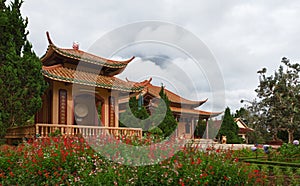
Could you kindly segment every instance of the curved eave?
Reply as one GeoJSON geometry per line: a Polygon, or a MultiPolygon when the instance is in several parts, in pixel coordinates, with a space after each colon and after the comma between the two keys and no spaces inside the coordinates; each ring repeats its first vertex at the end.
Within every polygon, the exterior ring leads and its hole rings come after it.
{"type": "MultiPolygon", "coordinates": [[[[185,106],[189,106],[195,108],[200,106],[207,102],[208,99],[203,100],[199,101],[194,101],[188,100],[177,95],[173,93],[172,94],[178,97],[177,99],[181,100],[179,101],[175,101],[170,95],[170,91],[168,91],[167,95],[170,102],[170,103],[179,104],[184,107],[185,106]],[[168,95],[169,93],[169,97],[168,95]]],[[[143,95],[147,94],[147,93],[153,97],[160,97],[159,94],[159,93],[151,91],[152,90],[147,89],[147,88],[146,86],[146,91],[143,91],[143,95]]]]}
{"type": "Polygon", "coordinates": [[[210,112],[199,110],[191,109],[187,109],[174,107],[170,107],[171,111],[179,114],[194,115],[192,116],[203,118],[207,118],[214,117],[219,115],[224,112],[210,112]]]}
{"type": "Polygon", "coordinates": [[[130,62],[135,58],[134,56],[127,60],[121,61],[112,60],[100,57],[90,53],[85,52],[80,50],[72,49],[66,49],[60,48],[54,45],[52,41],[48,32],[46,32],[49,44],[46,53],[41,57],[41,61],[44,63],[46,61],[55,53],[63,57],[63,58],[67,58],[92,64],[96,65],[100,65],[100,66],[112,68],[118,70],[119,73],[123,71],[124,69],[128,64],[130,62]]]}
{"type": "Polygon", "coordinates": [[[208,116],[213,117],[215,117],[223,113],[224,112],[209,112],[210,113],[206,115],[208,116]]]}
{"type": "Polygon", "coordinates": [[[58,76],[59,75],[49,73],[48,71],[43,69],[42,72],[43,76],[49,79],[61,82],[76,84],[78,84],[88,86],[103,88],[107,89],[116,90],[127,92],[140,92],[145,87],[130,87],[116,86],[102,83],[94,82],[89,81],[80,79],[76,79],[68,77],[58,76]]]}
{"type": "Polygon", "coordinates": [[[94,56],[94,58],[101,58],[99,57],[85,52],[80,50],[76,51],[73,50],[75,49],[62,49],[57,47],[53,44],[50,44],[45,55],[41,57],[41,61],[44,62],[54,54],[52,53],[55,53],[65,58],[71,59],[88,63],[96,65],[101,65],[99,66],[107,67],[115,69],[121,69],[119,72],[123,71],[128,64],[130,62],[135,58],[134,56],[129,59],[125,61],[115,61],[103,58],[102,60],[98,60],[90,58],[89,56],[94,56]],[[82,55],[72,54],[73,53],[82,53],[82,55]]]}
{"type": "Polygon", "coordinates": [[[40,58],[40,59],[43,64],[49,59],[51,59],[49,58],[53,55],[54,51],[51,46],[52,45],[48,45],[48,47],[45,54],[41,57],[40,58]]]}
{"type": "Polygon", "coordinates": [[[195,101],[187,100],[183,98],[182,97],[183,101],[181,102],[172,102],[174,103],[178,103],[182,105],[185,105],[190,106],[194,108],[198,107],[202,105],[207,102],[208,99],[203,100],[199,101],[195,101]]]}

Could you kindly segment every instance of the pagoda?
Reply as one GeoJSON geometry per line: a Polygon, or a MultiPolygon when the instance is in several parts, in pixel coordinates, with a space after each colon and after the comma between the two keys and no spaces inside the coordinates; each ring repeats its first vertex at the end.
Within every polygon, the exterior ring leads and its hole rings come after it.
{"type": "Polygon", "coordinates": [[[41,110],[36,115],[36,123],[60,124],[69,125],[84,125],[95,126],[118,127],[118,100],[120,95],[125,94],[129,94],[139,92],[144,88],[142,84],[131,82],[126,82],[114,76],[120,74],[135,57],[122,61],[112,60],[104,58],[79,50],[78,44],[74,43],[72,48],[65,49],[57,47],[51,40],[48,31],[47,36],[49,44],[46,53],[41,57],[42,67],[42,73],[49,85],[48,89],[43,96],[43,102],[41,110]]]}
{"type": "MultiPolygon", "coordinates": [[[[170,102],[170,108],[172,112],[174,117],[178,123],[178,127],[176,131],[176,136],[179,137],[183,136],[186,138],[194,138],[193,132],[197,126],[198,120],[206,120],[206,133],[208,133],[208,119],[219,115],[223,112],[210,112],[196,109],[205,103],[206,103],[208,99],[198,101],[190,100],[184,98],[165,88],[164,87],[164,91],[168,98],[170,102]]],[[[156,86],[150,83],[152,79],[150,78],[145,85],[143,89],[140,94],[136,96],[137,100],[141,95],[143,98],[143,103],[151,115],[151,109],[155,109],[158,105],[157,101],[160,96],[159,94],[161,90],[161,86],[156,86]]],[[[120,112],[124,112],[126,108],[126,104],[129,100],[129,98],[119,99],[119,106],[120,112]]],[[[128,82],[134,83],[128,80],[126,81],[128,82]]]]}

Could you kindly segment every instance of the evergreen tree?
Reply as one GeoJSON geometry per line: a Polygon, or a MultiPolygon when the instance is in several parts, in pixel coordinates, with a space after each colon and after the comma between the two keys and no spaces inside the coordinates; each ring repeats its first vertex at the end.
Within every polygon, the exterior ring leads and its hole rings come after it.
{"type": "Polygon", "coordinates": [[[161,99],[160,100],[157,108],[154,113],[155,114],[154,117],[158,119],[154,119],[156,125],[159,124],[158,127],[161,129],[163,133],[163,137],[167,137],[169,136],[176,130],[177,126],[177,122],[173,115],[173,114],[170,108],[170,102],[165,92],[164,91],[164,87],[162,86],[159,94],[161,99]],[[162,122],[161,119],[161,118],[163,118],[162,122]]]}
{"type": "Polygon", "coordinates": [[[138,100],[134,97],[130,98],[129,103],[127,107],[125,112],[120,115],[120,121],[119,125],[121,126],[132,127],[143,128],[143,130],[152,133],[159,135],[162,135],[162,137],[168,137],[174,132],[177,127],[177,123],[170,108],[170,102],[167,96],[164,91],[164,88],[162,87],[159,94],[161,99],[158,99],[154,102],[158,105],[154,110],[151,116],[150,116],[145,107],[140,105],[138,100]]]}
{"type": "Polygon", "coordinates": [[[202,119],[199,119],[196,127],[194,132],[194,136],[197,138],[202,138],[204,137],[204,133],[206,129],[206,121],[202,119]]]}
{"type": "Polygon", "coordinates": [[[260,120],[260,124],[270,131],[273,136],[273,140],[277,141],[278,137],[277,135],[280,130],[286,130],[288,133],[288,140],[290,144],[293,140],[293,136],[295,132],[296,132],[300,125],[300,118],[299,114],[300,110],[300,105],[299,101],[300,97],[300,88],[299,79],[300,65],[297,63],[291,64],[288,59],[284,57],[281,62],[285,65],[284,66],[280,65],[278,70],[274,74],[270,76],[266,76],[267,69],[265,68],[257,72],[260,74],[260,80],[258,88],[255,90],[259,98],[261,99],[259,103],[260,113],[266,116],[264,120],[260,120]]]}
{"type": "Polygon", "coordinates": [[[25,125],[27,120],[33,117],[34,115],[41,106],[42,102],[41,97],[46,87],[46,84],[41,73],[41,63],[39,59],[33,51],[30,43],[27,39],[28,32],[26,30],[28,20],[22,18],[20,10],[23,1],[17,0],[13,1],[10,5],[6,6],[5,1],[1,0],[0,3],[1,12],[0,17],[0,31],[1,35],[0,42],[0,117],[1,119],[0,124],[1,126],[0,137],[5,134],[8,127],[25,125]]]}
{"type": "Polygon", "coordinates": [[[135,97],[131,97],[129,100],[129,104],[128,104],[125,112],[121,114],[120,115],[120,121],[119,125],[123,127],[142,128],[143,128],[144,131],[148,130],[150,126],[149,121],[145,119],[149,118],[149,115],[145,107],[142,105],[139,106],[138,101],[135,97]]]}
{"type": "Polygon", "coordinates": [[[227,137],[227,143],[239,143],[243,142],[241,140],[238,136],[238,131],[239,129],[235,121],[234,122],[234,118],[231,114],[230,109],[228,106],[225,110],[224,118],[223,119],[220,130],[219,129],[218,136],[220,137],[224,136],[223,135],[227,137]]]}

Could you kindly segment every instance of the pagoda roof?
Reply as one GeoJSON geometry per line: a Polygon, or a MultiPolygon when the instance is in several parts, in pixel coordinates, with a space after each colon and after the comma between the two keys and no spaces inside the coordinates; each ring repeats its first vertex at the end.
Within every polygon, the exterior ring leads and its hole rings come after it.
{"type": "Polygon", "coordinates": [[[194,109],[182,108],[174,107],[170,107],[171,111],[177,113],[184,114],[197,115],[205,119],[208,118],[217,116],[223,112],[210,112],[199,110],[194,109]]]}
{"type": "Polygon", "coordinates": [[[245,133],[254,131],[255,130],[247,126],[245,122],[240,118],[235,118],[234,120],[237,124],[239,128],[239,133],[243,133],[241,134],[245,133]]]}
{"type": "Polygon", "coordinates": [[[145,87],[141,84],[132,82],[127,82],[115,77],[109,76],[105,76],[96,74],[89,72],[81,71],[70,68],[64,67],[60,64],[56,65],[50,66],[43,66],[42,69],[42,74],[46,77],[50,79],[62,82],[73,83],[90,86],[103,88],[108,89],[118,90],[128,92],[140,92],[145,87]]]}
{"type": "Polygon", "coordinates": [[[49,44],[48,47],[47,52],[41,57],[41,61],[44,63],[50,58],[53,56],[53,53],[56,53],[61,56],[65,58],[68,58],[73,60],[82,61],[87,63],[116,69],[122,69],[126,67],[128,63],[132,61],[135,57],[134,56],[127,60],[122,61],[118,60],[113,60],[104,58],[78,49],[70,48],[68,49],[64,48],[60,48],[53,44],[48,32],[47,31],[47,36],[49,44]]]}
{"type": "MultiPolygon", "coordinates": [[[[164,91],[166,94],[170,102],[175,103],[177,103],[183,105],[189,105],[195,108],[196,107],[200,106],[208,100],[208,99],[198,101],[194,101],[183,98],[180,96],[172,92],[165,88],[164,91]]],[[[148,83],[143,90],[144,94],[148,93],[154,96],[155,97],[159,98],[160,97],[159,92],[160,94],[161,87],[152,85],[151,83],[148,83]]]]}
{"type": "MultiPolygon", "coordinates": [[[[178,104],[173,105],[175,106],[170,106],[171,111],[180,115],[188,115],[198,117],[202,117],[200,118],[206,119],[220,115],[220,114],[224,112],[211,112],[195,109],[194,108],[199,106],[206,102],[207,100],[208,99],[201,101],[193,101],[186,99],[185,99],[174,93],[166,89],[164,89],[165,92],[169,100],[174,103],[185,104],[193,107],[191,108],[192,107],[187,108],[178,106],[178,104]]],[[[148,79],[150,80],[144,80],[146,81],[136,83],[131,81],[130,82],[127,78],[126,80],[131,83],[135,83],[135,85],[143,86],[144,87],[142,91],[141,92],[144,96],[144,100],[146,94],[151,94],[152,97],[158,98],[160,97],[159,93],[161,89],[161,87],[152,85],[150,82],[151,82],[152,78],[148,79]]],[[[130,98],[126,97],[122,99],[119,99],[119,103],[121,104],[125,103],[129,101],[129,99],[130,98]]],[[[158,107],[157,103],[152,103],[151,106],[154,107],[158,107]]],[[[140,95],[135,95],[136,97],[140,95]]]]}

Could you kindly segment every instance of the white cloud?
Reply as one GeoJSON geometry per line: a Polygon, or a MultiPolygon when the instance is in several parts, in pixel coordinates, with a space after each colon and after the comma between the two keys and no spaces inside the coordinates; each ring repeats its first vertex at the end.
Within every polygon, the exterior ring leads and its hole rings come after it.
{"type": "MultiPolygon", "coordinates": [[[[43,55],[48,45],[45,34],[49,30],[55,44],[62,47],[71,47],[73,40],[79,41],[81,49],[88,50],[103,35],[120,26],[138,21],[151,20],[165,21],[177,24],[188,30],[204,42],[216,57],[217,61],[216,65],[221,69],[225,83],[226,93],[226,104],[234,110],[241,106],[239,102],[241,98],[250,99],[254,98],[255,94],[254,90],[258,84],[256,71],[266,66],[271,72],[279,66],[281,57],[285,56],[294,61],[299,61],[300,33],[299,19],[300,15],[300,1],[287,1],[283,2],[278,0],[254,1],[240,1],[236,0],[228,1],[219,0],[213,1],[206,0],[196,1],[162,0],[146,1],[134,0],[129,2],[120,0],[113,1],[93,0],[89,1],[45,0],[32,0],[23,2],[22,13],[29,18],[29,23],[30,39],[38,55],[43,55]]],[[[209,86],[204,79],[214,72],[205,59],[204,49],[191,45],[189,50],[197,53],[203,57],[202,65],[204,69],[199,71],[191,66],[191,59],[171,47],[163,46],[157,44],[148,44],[148,46],[136,45],[119,52],[120,56],[126,58],[132,55],[140,56],[126,70],[132,77],[142,79],[150,74],[157,72],[167,75],[169,81],[183,82],[178,87],[185,87],[185,79],[178,75],[179,71],[185,69],[186,79],[193,79],[194,84],[187,89],[194,86],[198,90],[189,94],[181,93],[191,99],[197,94],[199,99],[210,97],[209,86]],[[149,61],[153,57],[161,57],[173,64],[172,66],[164,69],[156,64],[149,61]],[[204,75],[198,78],[192,74],[202,74],[203,70],[204,75]],[[148,61],[144,59],[148,55],[148,61]]],[[[127,37],[132,30],[125,30],[124,34],[101,43],[103,51],[94,51],[99,55],[105,54],[104,50],[117,42],[129,41],[133,42],[145,37],[160,40],[175,41],[179,44],[190,40],[185,33],[171,32],[164,27],[152,29],[150,27],[140,31],[138,35],[127,37]]],[[[210,105],[209,101],[204,105],[210,105]]]]}

